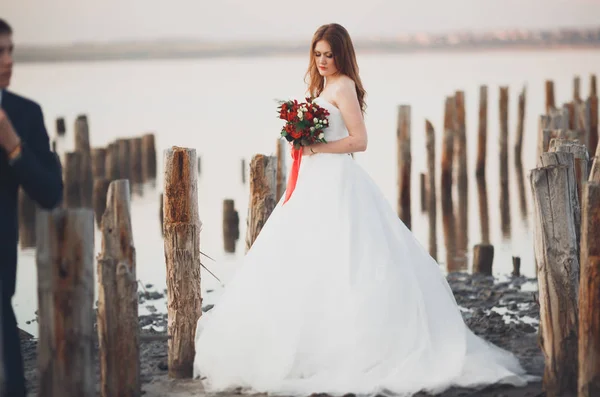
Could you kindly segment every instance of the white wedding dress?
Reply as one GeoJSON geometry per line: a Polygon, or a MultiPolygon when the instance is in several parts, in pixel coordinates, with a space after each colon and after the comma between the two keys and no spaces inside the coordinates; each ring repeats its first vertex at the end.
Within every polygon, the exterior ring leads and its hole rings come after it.
{"type": "MultiPolygon", "coordinates": [[[[421,390],[435,393],[454,385],[468,387],[500,382],[523,386],[529,379],[513,355],[479,338],[467,328],[447,282],[439,266],[400,220],[368,174],[347,154],[319,154],[303,157],[295,190],[287,203],[279,202],[215,307],[200,318],[196,329],[194,375],[203,379],[206,391],[215,392],[241,388],[246,392],[301,396],[313,393],[409,396],[421,390]]],[[[339,109],[319,97],[316,102],[330,111],[330,127],[325,130],[328,142],[344,138],[348,134],[339,109]]]]}

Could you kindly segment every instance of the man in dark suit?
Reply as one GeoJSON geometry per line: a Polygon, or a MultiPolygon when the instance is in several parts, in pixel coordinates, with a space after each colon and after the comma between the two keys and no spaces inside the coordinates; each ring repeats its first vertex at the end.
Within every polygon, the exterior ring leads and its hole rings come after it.
{"type": "Polygon", "coordinates": [[[4,20],[0,19],[0,291],[1,306],[0,311],[2,326],[0,330],[2,341],[0,347],[3,371],[4,385],[0,385],[0,390],[4,388],[4,396],[25,397],[25,385],[19,337],[15,315],[12,306],[12,298],[15,292],[17,261],[18,227],[17,196],[19,185],[41,208],[50,210],[58,206],[62,198],[63,187],[60,164],[55,154],[51,150],[41,108],[37,103],[6,90],[10,82],[13,63],[13,54],[12,29],[4,20]]]}

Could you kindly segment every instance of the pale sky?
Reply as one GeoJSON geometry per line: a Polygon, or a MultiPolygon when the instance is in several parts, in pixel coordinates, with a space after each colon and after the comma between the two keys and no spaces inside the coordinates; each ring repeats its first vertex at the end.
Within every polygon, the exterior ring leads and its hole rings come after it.
{"type": "Polygon", "coordinates": [[[0,16],[8,21],[15,30],[14,39],[16,43],[39,44],[96,41],[111,41],[166,38],[185,38],[219,40],[240,39],[309,39],[316,28],[323,23],[338,22],[345,26],[353,37],[390,36],[404,32],[428,32],[514,28],[547,28],[569,26],[600,26],[600,0],[304,0],[293,2],[285,0],[30,0],[0,0],[0,16]]]}

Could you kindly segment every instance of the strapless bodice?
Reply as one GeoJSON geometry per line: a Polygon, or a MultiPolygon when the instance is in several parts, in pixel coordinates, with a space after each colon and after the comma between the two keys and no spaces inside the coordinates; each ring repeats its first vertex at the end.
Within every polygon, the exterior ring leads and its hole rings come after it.
{"type": "Polygon", "coordinates": [[[313,100],[316,104],[328,110],[330,114],[328,117],[329,127],[324,129],[325,138],[327,142],[336,141],[349,136],[349,134],[345,124],[340,110],[332,104],[323,98],[318,97],[313,100]]]}

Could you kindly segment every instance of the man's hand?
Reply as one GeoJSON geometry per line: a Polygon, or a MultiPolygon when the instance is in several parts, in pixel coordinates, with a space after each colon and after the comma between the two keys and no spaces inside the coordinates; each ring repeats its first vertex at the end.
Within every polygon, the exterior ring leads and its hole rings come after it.
{"type": "Polygon", "coordinates": [[[20,139],[14,129],[10,120],[4,111],[0,108],[0,147],[4,149],[8,153],[14,150],[20,143],[20,139]]]}

